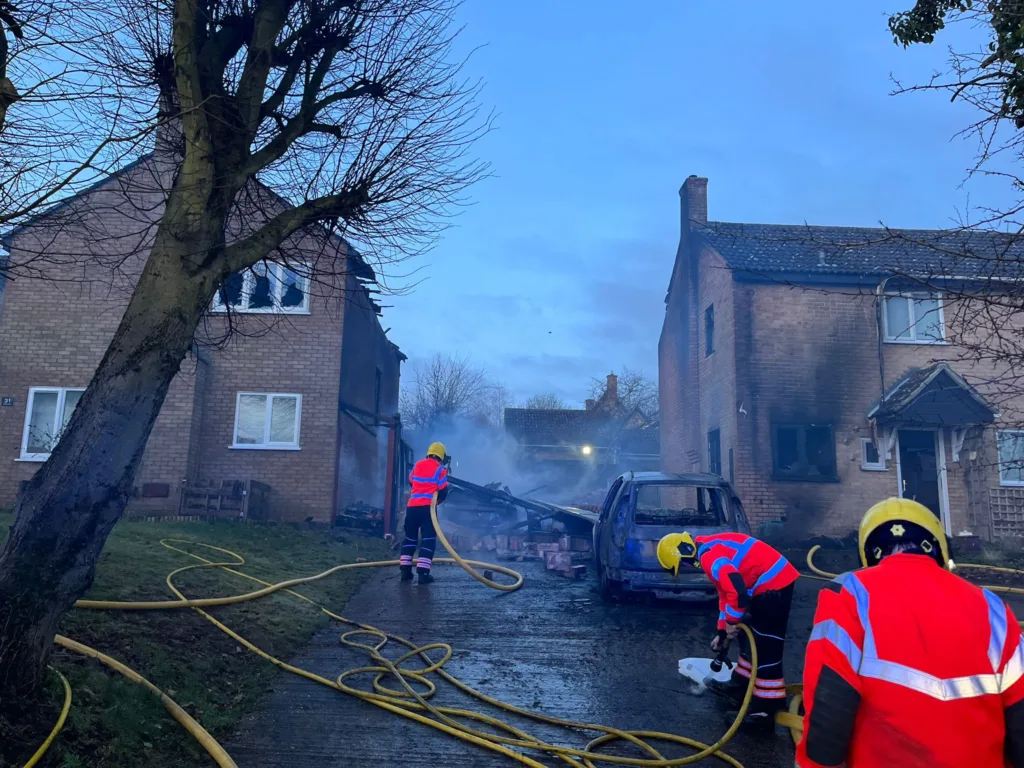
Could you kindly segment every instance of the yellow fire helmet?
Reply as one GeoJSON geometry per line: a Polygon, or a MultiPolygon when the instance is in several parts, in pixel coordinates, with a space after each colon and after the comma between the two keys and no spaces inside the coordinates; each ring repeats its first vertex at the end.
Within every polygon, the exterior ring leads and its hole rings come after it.
{"type": "Polygon", "coordinates": [[[682,561],[687,561],[698,567],[697,556],[697,549],[693,537],[688,532],[667,534],[659,542],[657,548],[657,556],[662,567],[676,575],[678,574],[682,561]]]}
{"type": "Polygon", "coordinates": [[[918,544],[925,553],[931,555],[944,567],[950,567],[948,543],[942,524],[933,512],[918,502],[912,500],[892,497],[876,504],[867,511],[860,524],[858,542],[861,561],[864,567],[877,565],[888,546],[902,541],[918,544]]]}
{"type": "Polygon", "coordinates": [[[439,442],[434,442],[428,447],[426,455],[429,457],[432,456],[443,462],[447,455],[446,449],[445,445],[439,442]]]}

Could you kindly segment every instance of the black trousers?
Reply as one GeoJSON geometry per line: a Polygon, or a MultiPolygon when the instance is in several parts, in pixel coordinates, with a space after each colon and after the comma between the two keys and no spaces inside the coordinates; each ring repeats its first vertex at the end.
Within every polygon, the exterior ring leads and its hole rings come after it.
{"type": "MultiPolygon", "coordinates": [[[[794,589],[794,584],[780,590],[772,590],[753,597],[744,621],[752,630],[757,645],[758,663],[754,696],[763,705],[780,705],[785,703],[785,686],[783,668],[784,647],[794,589]]],[[[733,672],[733,682],[747,684],[751,675],[751,658],[749,644],[745,632],[739,635],[740,649],[740,660],[733,672]]]]}
{"type": "Polygon", "coordinates": [[[436,534],[431,517],[430,506],[409,506],[406,511],[404,528],[405,532],[405,538],[401,550],[400,563],[402,567],[412,567],[414,564],[419,572],[426,573],[430,571],[436,544],[436,534]],[[417,546],[419,551],[417,557],[417,546]]]}

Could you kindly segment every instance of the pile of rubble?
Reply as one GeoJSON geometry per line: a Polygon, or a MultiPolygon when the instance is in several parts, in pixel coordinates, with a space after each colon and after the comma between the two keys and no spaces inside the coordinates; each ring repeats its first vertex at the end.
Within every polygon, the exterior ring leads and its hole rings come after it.
{"type": "Polygon", "coordinates": [[[563,535],[555,533],[532,532],[525,536],[509,535],[480,535],[465,529],[451,531],[447,537],[454,548],[461,553],[486,551],[495,554],[499,560],[520,562],[527,561],[544,561],[545,569],[567,578],[582,579],[587,575],[585,562],[591,558],[592,546],[590,537],[563,535]]]}

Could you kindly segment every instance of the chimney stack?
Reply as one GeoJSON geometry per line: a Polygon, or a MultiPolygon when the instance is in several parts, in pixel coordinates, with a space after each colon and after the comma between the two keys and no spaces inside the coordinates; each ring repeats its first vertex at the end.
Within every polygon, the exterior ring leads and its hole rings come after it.
{"type": "Polygon", "coordinates": [[[681,224],[683,233],[688,232],[696,225],[704,225],[708,222],[707,190],[708,178],[690,175],[685,181],[680,190],[681,206],[681,224]]]}
{"type": "Polygon", "coordinates": [[[617,377],[613,372],[607,376],[606,392],[606,396],[612,405],[618,405],[618,400],[617,377]]]}

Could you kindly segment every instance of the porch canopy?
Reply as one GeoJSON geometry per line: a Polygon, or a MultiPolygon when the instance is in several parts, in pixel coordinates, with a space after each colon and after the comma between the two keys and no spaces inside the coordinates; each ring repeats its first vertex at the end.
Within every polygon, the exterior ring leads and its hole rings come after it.
{"type": "Polygon", "coordinates": [[[959,428],[992,423],[998,415],[997,411],[969,384],[944,361],[924,368],[911,369],[893,385],[866,416],[880,428],[900,426],[945,427],[959,428]]]}

